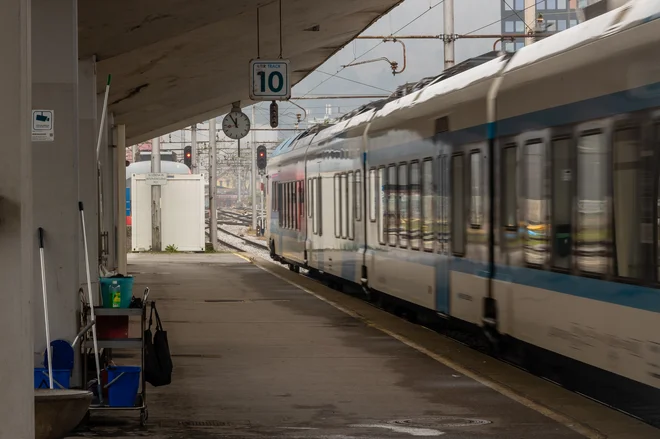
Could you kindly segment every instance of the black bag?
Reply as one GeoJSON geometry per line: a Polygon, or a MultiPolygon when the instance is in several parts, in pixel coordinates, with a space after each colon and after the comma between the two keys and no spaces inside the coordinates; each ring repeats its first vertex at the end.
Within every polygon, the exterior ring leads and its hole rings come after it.
{"type": "Polygon", "coordinates": [[[170,354],[167,336],[167,332],[163,330],[162,323],[160,319],[154,302],[152,300],[151,305],[151,312],[149,320],[149,328],[144,332],[145,344],[145,368],[144,372],[146,381],[155,387],[167,385],[171,383],[171,378],[173,366],[170,354]],[[156,316],[156,331],[152,341],[151,327],[154,312],[156,316]]]}

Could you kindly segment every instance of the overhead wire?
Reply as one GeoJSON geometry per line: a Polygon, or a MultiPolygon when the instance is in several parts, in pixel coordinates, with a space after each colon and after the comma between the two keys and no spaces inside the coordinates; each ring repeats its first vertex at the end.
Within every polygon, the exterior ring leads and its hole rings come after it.
{"type": "MultiPolygon", "coordinates": [[[[433,6],[431,6],[423,12],[411,20],[403,26],[390,34],[390,36],[394,35],[404,29],[435,8],[445,2],[445,0],[441,0],[433,6]]],[[[334,74],[322,81],[302,96],[303,97],[308,95],[313,91],[331,79],[335,77],[342,71],[347,67],[344,66],[334,74]]],[[[379,43],[369,49],[353,59],[350,64],[366,55],[384,43],[384,41],[380,41],[379,43]]]]}

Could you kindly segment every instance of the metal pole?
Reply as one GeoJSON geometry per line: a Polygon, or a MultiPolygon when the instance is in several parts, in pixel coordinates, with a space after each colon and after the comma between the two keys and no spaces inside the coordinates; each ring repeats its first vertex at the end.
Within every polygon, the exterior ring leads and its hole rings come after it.
{"type": "Polygon", "coordinates": [[[265,231],[266,227],[265,223],[266,217],[264,209],[264,197],[263,178],[263,174],[261,174],[260,177],[260,193],[261,197],[260,210],[260,216],[262,220],[262,227],[265,231]]]}
{"type": "Polygon", "coordinates": [[[216,195],[217,191],[216,187],[217,183],[217,159],[216,136],[216,120],[214,116],[209,122],[209,138],[211,151],[210,152],[210,167],[209,194],[209,207],[210,211],[209,222],[209,232],[212,248],[217,250],[217,214],[216,195]]]}
{"type": "Polygon", "coordinates": [[[193,124],[191,127],[191,157],[192,173],[194,174],[198,173],[197,156],[197,124],[193,124]]]}
{"type": "MultiPolygon", "coordinates": [[[[237,204],[239,204],[240,206],[241,200],[241,169],[240,156],[237,156],[238,175],[237,182],[237,204]]],[[[238,148],[240,151],[240,138],[238,141],[238,148]]]]}
{"type": "Polygon", "coordinates": [[[126,221],[126,168],[125,164],[126,154],[126,144],[125,125],[121,124],[116,127],[117,139],[118,140],[116,149],[117,163],[117,179],[116,183],[117,191],[117,247],[116,251],[117,259],[117,270],[119,274],[127,275],[127,255],[126,242],[127,238],[126,221]]]}
{"type": "Polygon", "coordinates": [[[453,67],[455,63],[454,54],[454,0],[445,0],[443,5],[444,11],[443,10],[444,20],[444,32],[445,36],[444,41],[444,70],[453,67]]]}
{"type": "MultiPolygon", "coordinates": [[[[152,193],[152,207],[151,211],[152,215],[152,250],[157,251],[161,251],[161,185],[152,185],[151,189],[152,193]]],[[[152,142],[151,161],[151,173],[161,173],[160,152],[160,138],[154,138],[152,142]]]]}
{"type": "MultiPolygon", "coordinates": [[[[256,192],[256,146],[255,133],[256,132],[252,131],[251,136],[251,179],[250,179],[252,206],[252,230],[256,231],[257,225],[256,192]]],[[[255,127],[255,105],[252,105],[252,120],[251,125],[255,127]]]]}

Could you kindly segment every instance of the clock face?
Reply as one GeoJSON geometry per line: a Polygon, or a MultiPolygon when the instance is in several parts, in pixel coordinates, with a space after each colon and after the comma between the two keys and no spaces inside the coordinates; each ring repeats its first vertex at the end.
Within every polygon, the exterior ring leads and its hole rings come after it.
{"type": "Polygon", "coordinates": [[[234,111],[228,114],[223,120],[222,126],[224,134],[228,137],[235,140],[243,138],[249,133],[250,127],[250,121],[247,115],[241,112],[234,111]]]}

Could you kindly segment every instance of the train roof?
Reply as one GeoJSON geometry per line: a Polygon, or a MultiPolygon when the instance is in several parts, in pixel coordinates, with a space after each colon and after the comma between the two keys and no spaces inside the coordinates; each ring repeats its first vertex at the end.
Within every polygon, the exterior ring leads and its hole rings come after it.
{"type": "Polygon", "coordinates": [[[498,51],[492,51],[464,61],[434,76],[426,77],[416,82],[401,85],[389,97],[364,104],[334,121],[315,125],[302,132],[283,141],[273,152],[272,156],[282,155],[295,149],[299,140],[318,133],[333,126],[338,133],[365,122],[376,112],[378,117],[385,117],[399,110],[413,106],[445,94],[462,89],[477,82],[491,78],[496,75],[524,67],[559,54],[571,49],[628,29],[647,22],[660,18],[660,0],[631,0],[627,4],[573,27],[543,39],[514,53],[502,53],[498,51]]]}

